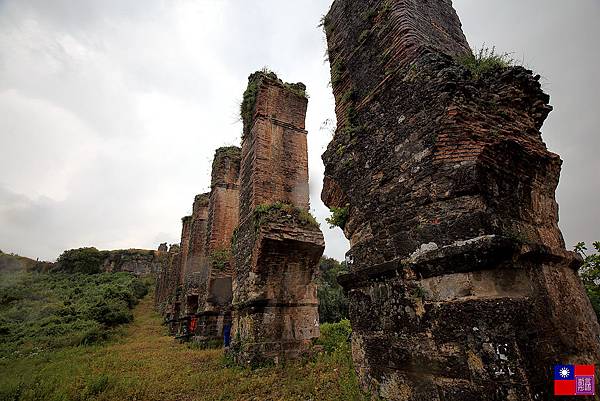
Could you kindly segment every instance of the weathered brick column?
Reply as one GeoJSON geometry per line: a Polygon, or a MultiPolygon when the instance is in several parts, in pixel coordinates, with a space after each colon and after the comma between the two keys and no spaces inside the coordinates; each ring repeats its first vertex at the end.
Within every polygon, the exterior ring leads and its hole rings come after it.
{"type": "Polygon", "coordinates": [[[244,128],[240,177],[240,225],[234,238],[235,279],[234,284],[234,320],[232,330],[232,352],[239,363],[250,364],[295,357],[308,347],[312,339],[319,336],[318,319],[318,304],[314,279],[324,247],[323,236],[316,222],[308,212],[309,202],[307,150],[305,119],[307,101],[304,84],[285,84],[272,73],[258,72],[251,75],[242,106],[244,128]]]}
{"type": "Polygon", "coordinates": [[[180,287],[183,285],[185,275],[188,269],[188,258],[190,249],[191,229],[192,217],[191,215],[185,216],[181,219],[182,221],[181,243],[181,258],[179,274],[179,278],[178,279],[180,287]]]}
{"type": "Polygon", "coordinates": [[[224,147],[216,150],[212,165],[211,186],[206,239],[206,256],[204,269],[207,279],[206,291],[201,294],[199,311],[201,316],[199,327],[199,334],[201,339],[223,339],[223,325],[231,323],[232,279],[233,271],[231,264],[231,241],[234,230],[238,224],[239,206],[239,187],[240,147],[224,147]]]}
{"type": "Polygon", "coordinates": [[[178,279],[179,275],[181,256],[180,246],[177,244],[173,244],[169,249],[169,258],[168,267],[162,277],[162,285],[159,309],[164,316],[166,320],[170,322],[169,328],[172,333],[175,329],[175,324],[173,320],[179,318],[180,306],[177,295],[179,282],[178,279]]]}
{"type": "Polygon", "coordinates": [[[324,20],[338,124],[336,133],[323,157],[326,168],[322,200],[329,206],[338,209],[339,222],[352,245],[347,256],[352,272],[340,280],[349,293],[353,356],[362,385],[387,400],[548,400],[553,388],[551,366],[556,363],[598,364],[600,360],[599,325],[576,272],[581,259],[566,250],[558,225],[558,208],[554,198],[562,161],[546,149],[539,130],[551,109],[548,96],[541,90],[538,77],[522,67],[501,67],[479,74],[457,61],[471,53],[450,0],[336,0],[324,20]]]}
{"type": "Polygon", "coordinates": [[[206,251],[205,253],[208,213],[209,193],[203,194],[196,195],[194,199],[192,216],[190,224],[190,229],[189,248],[187,257],[186,270],[184,273],[183,291],[185,295],[185,310],[186,314],[196,314],[199,304],[199,294],[206,292],[206,275],[202,272],[202,267],[206,259],[206,251]]]}

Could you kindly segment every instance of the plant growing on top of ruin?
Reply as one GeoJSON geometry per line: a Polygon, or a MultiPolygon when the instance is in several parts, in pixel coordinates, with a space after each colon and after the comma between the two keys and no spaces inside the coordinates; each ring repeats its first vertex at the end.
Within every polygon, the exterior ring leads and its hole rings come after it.
{"type": "Polygon", "coordinates": [[[324,33],[328,36],[332,33],[331,19],[326,15],[323,15],[318,26],[319,27],[323,28],[324,33]]]}
{"type": "Polygon", "coordinates": [[[600,319],[600,240],[592,243],[596,253],[587,255],[586,251],[588,250],[584,242],[579,242],[575,247],[575,251],[583,257],[584,261],[583,265],[579,268],[579,273],[596,314],[600,319]]]}
{"type": "Polygon", "coordinates": [[[254,211],[254,218],[256,229],[266,222],[281,222],[287,220],[292,220],[304,225],[318,228],[319,224],[313,216],[308,211],[287,203],[281,202],[274,202],[276,203],[258,205],[254,211]]]}
{"type": "Polygon", "coordinates": [[[347,222],[349,215],[348,204],[344,207],[330,207],[331,214],[332,213],[330,217],[326,218],[326,222],[330,225],[330,228],[339,227],[343,230],[347,222]]]}
{"type": "Polygon", "coordinates": [[[249,132],[252,127],[253,121],[253,115],[255,108],[256,100],[261,83],[263,79],[269,79],[278,83],[290,91],[300,96],[307,98],[306,87],[303,83],[288,83],[284,82],[272,71],[266,67],[261,70],[257,71],[249,76],[248,81],[248,85],[243,95],[243,99],[240,108],[240,115],[243,125],[243,137],[249,132]]]}
{"type": "Polygon", "coordinates": [[[495,47],[489,48],[484,45],[482,48],[456,58],[457,62],[471,72],[474,79],[479,79],[484,75],[494,71],[507,68],[515,64],[509,53],[497,53],[495,47]]]}
{"type": "Polygon", "coordinates": [[[220,271],[224,270],[229,261],[231,257],[231,253],[229,249],[224,248],[215,250],[210,253],[209,258],[213,267],[220,271]]]}
{"type": "MultiPolygon", "coordinates": [[[[234,158],[239,158],[241,150],[239,147],[235,146],[225,146],[217,149],[216,151],[219,155],[223,155],[227,157],[234,158]]],[[[204,195],[203,193],[202,195],[198,195],[200,196],[204,195]]]]}
{"type": "Polygon", "coordinates": [[[253,114],[254,110],[260,82],[260,72],[257,72],[251,75],[250,74],[248,85],[243,95],[243,99],[240,108],[240,116],[242,120],[244,127],[244,136],[251,127],[253,114]]]}

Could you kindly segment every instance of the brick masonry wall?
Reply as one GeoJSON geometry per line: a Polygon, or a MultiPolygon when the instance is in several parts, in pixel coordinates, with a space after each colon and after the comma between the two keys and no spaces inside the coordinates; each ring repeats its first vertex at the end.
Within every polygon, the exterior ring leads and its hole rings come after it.
{"type": "Polygon", "coordinates": [[[218,311],[229,314],[232,298],[231,285],[233,270],[231,264],[231,242],[233,233],[239,222],[239,181],[240,159],[240,147],[225,147],[216,150],[212,166],[211,185],[207,239],[207,265],[209,281],[206,295],[199,301],[204,311],[218,311]]]}
{"type": "Polygon", "coordinates": [[[207,285],[207,271],[203,268],[206,264],[206,239],[208,215],[209,193],[196,195],[194,200],[190,231],[190,243],[183,286],[183,290],[186,300],[186,313],[196,313],[198,308],[198,298],[200,293],[205,293],[207,285]]]}
{"type": "Polygon", "coordinates": [[[179,285],[183,285],[184,278],[187,272],[188,262],[188,258],[190,247],[191,232],[192,220],[192,216],[186,216],[182,218],[181,246],[181,266],[179,272],[179,277],[178,279],[179,285]]]}
{"type": "Polygon", "coordinates": [[[309,201],[308,180],[308,164],[306,135],[304,119],[308,102],[306,98],[283,88],[277,82],[265,78],[258,93],[251,132],[244,138],[242,145],[241,205],[240,216],[242,220],[251,214],[255,207],[262,204],[271,204],[279,201],[289,203],[308,210],[309,201]]]}

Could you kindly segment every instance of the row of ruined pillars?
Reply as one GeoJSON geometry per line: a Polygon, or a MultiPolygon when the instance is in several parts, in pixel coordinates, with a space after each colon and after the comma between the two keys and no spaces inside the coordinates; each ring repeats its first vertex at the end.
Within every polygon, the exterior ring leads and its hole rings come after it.
{"type": "MultiPolygon", "coordinates": [[[[354,364],[362,387],[381,399],[404,401],[552,400],[552,365],[559,363],[596,365],[596,387],[600,386],[600,327],[576,271],[582,259],[566,249],[559,227],[555,192],[560,172],[561,158],[547,150],[539,131],[552,108],[536,76],[523,67],[500,65],[486,72],[472,70],[472,54],[451,1],[389,0],[335,0],[323,21],[331,70],[331,82],[336,104],[337,130],[323,157],[325,172],[322,201],[345,218],[340,224],[352,247],[346,255],[350,273],[338,279],[348,294],[354,364]]],[[[251,74],[242,106],[243,131],[242,148],[221,148],[215,155],[210,193],[197,196],[192,216],[184,217],[181,244],[168,251],[171,262],[158,279],[157,302],[175,328],[183,318],[198,339],[218,339],[231,321],[231,352],[240,364],[299,356],[319,334],[315,274],[324,246],[322,233],[308,214],[308,167],[304,123],[307,101],[302,84],[285,84],[270,72],[251,74]]]]}
{"type": "Polygon", "coordinates": [[[156,302],[163,313],[172,333],[182,338],[193,338],[198,341],[221,340],[225,328],[231,325],[232,280],[233,273],[231,259],[231,238],[238,221],[240,149],[236,147],[223,147],[215,152],[212,169],[211,192],[195,195],[191,215],[182,218],[181,242],[179,246],[172,246],[169,252],[169,262],[157,281],[157,295],[156,302]]]}
{"type": "Polygon", "coordinates": [[[210,192],[197,195],[194,200],[191,216],[182,217],[181,244],[171,246],[168,252],[169,261],[158,278],[155,301],[171,331],[176,337],[213,345],[225,342],[239,363],[250,364],[294,358],[309,349],[313,339],[319,336],[318,305],[315,279],[324,246],[322,233],[309,212],[307,133],[304,126],[307,103],[303,84],[286,84],[273,73],[258,72],[249,76],[243,137],[241,148],[233,146],[216,149],[213,161],[210,192]]]}

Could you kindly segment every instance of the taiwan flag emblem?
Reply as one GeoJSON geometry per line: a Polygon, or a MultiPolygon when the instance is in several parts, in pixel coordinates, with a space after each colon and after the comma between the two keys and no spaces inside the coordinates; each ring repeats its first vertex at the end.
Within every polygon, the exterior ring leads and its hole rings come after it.
{"type": "Polygon", "coordinates": [[[561,396],[567,396],[578,395],[582,396],[595,395],[595,369],[594,365],[554,365],[554,395],[561,396]]]}

